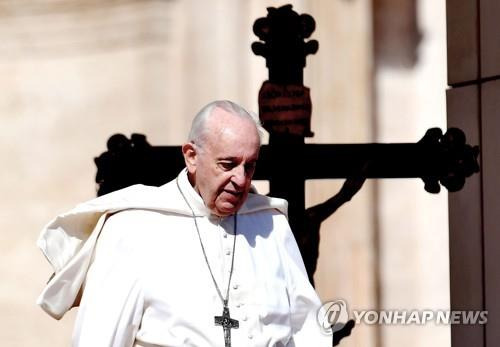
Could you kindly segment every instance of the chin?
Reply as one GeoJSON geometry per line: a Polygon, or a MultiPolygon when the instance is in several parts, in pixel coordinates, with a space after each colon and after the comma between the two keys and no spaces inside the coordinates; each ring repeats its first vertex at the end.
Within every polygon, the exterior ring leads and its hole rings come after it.
{"type": "Polygon", "coordinates": [[[226,216],[233,214],[238,211],[236,210],[238,209],[226,209],[222,210],[219,210],[220,214],[226,216]]]}
{"type": "Polygon", "coordinates": [[[218,215],[223,216],[227,216],[233,214],[237,212],[240,206],[234,206],[234,205],[231,207],[223,207],[221,208],[216,210],[218,215]]]}

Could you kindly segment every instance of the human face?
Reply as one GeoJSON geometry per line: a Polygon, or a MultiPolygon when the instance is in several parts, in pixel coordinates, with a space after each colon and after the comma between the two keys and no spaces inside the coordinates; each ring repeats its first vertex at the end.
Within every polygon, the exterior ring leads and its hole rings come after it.
{"type": "Polygon", "coordinates": [[[220,216],[227,216],[236,213],[247,198],[259,153],[260,141],[258,133],[254,123],[250,120],[236,116],[220,108],[215,108],[211,117],[207,121],[207,135],[202,147],[196,144],[191,144],[192,152],[184,151],[191,181],[195,189],[200,195],[213,214],[220,216]]]}

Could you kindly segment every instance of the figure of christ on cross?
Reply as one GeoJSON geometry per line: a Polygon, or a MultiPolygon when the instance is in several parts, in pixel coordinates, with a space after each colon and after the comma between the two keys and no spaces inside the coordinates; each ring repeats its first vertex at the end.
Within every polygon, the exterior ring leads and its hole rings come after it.
{"type": "Polygon", "coordinates": [[[216,316],[214,317],[215,325],[221,325],[223,328],[224,333],[225,347],[231,347],[231,329],[234,328],[239,328],[239,321],[231,318],[230,315],[228,306],[224,306],[222,316],[216,316]]]}

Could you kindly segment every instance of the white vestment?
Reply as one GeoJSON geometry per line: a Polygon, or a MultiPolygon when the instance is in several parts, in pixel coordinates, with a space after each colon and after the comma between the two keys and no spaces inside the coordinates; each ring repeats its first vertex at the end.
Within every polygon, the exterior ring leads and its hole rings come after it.
{"type": "MultiPolygon", "coordinates": [[[[38,299],[38,304],[48,313],[58,319],[73,305],[80,291],[82,295],[73,338],[73,347],[172,346],[224,346],[223,327],[214,325],[214,317],[222,314],[222,302],[216,290],[200,245],[192,213],[173,181],[161,187],[134,186],[90,201],[53,220],[43,231],[38,244],[55,269],[55,274],[38,299]]],[[[229,293],[229,307],[231,318],[239,320],[239,328],[231,330],[232,346],[331,346],[332,337],[323,333],[315,317],[321,305],[319,298],[309,282],[297,245],[287,222],[285,201],[251,193],[237,215],[237,232],[234,236],[234,216],[222,218],[212,215],[188,181],[185,170],[179,176],[179,184],[195,213],[208,262],[221,292],[225,298],[228,283],[235,236],[234,266],[229,293]]]]}

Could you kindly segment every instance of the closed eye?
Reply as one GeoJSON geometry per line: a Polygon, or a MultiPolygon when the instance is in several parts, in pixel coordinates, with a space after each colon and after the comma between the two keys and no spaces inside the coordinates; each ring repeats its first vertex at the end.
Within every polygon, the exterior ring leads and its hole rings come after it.
{"type": "Polygon", "coordinates": [[[218,161],[218,166],[222,168],[224,171],[228,171],[233,169],[237,164],[231,161],[220,161],[219,163],[218,161]]]}

